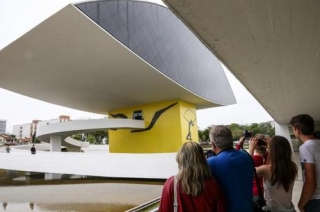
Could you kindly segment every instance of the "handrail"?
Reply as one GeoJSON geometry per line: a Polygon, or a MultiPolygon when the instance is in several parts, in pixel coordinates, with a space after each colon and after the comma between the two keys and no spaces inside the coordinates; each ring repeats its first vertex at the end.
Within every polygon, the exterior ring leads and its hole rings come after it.
{"type": "MultiPolygon", "coordinates": [[[[158,197],[143,204],[135,207],[124,212],[137,212],[147,209],[148,207],[152,207],[151,206],[156,204],[159,203],[161,198],[159,197],[158,197]]],[[[148,212],[157,212],[158,210],[158,206],[157,208],[152,209],[148,212]]]]}

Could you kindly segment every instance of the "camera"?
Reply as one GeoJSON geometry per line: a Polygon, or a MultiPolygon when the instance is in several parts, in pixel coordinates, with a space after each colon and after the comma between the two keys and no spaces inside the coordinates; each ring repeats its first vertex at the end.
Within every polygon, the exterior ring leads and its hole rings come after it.
{"type": "Polygon", "coordinates": [[[246,138],[248,138],[252,137],[252,132],[251,132],[247,130],[245,130],[245,132],[243,136],[246,138]]]}
{"type": "Polygon", "coordinates": [[[216,154],[211,150],[207,150],[209,151],[205,151],[206,158],[213,157],[211,156],[216,156],[216,154]]]}

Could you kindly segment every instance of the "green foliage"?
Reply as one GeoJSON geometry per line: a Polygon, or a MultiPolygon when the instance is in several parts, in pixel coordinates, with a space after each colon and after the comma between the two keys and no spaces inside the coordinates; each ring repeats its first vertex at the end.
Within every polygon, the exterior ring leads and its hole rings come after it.
{"type": "Polygon", "coordinates": [[[16,135],[12,134],[9,134],[9,136],[15,140],[16,139],[16,135]]]}
{"type": "Polygon", "coordinates": [[[209,138],[209,133],[211,129],[211,127],[207,127],[206,129],[202,131],[203,130],[198,129],[199,142],[200,141],[207,141],[211,140],[209,138]]]}
{"type": "Polygon", "coordinates": [[[82,134],[80,133],[78,134],[72,135],[72,137],[73,139],[81,141],[82,139],[82,134]]]}
{"type": "Polygon", "coordinates": [[[108,136],[108,131],[106,130],[101,130],[99,131],[92,132],[90,133],[95,139],[95,143],[101,144],[103,138],[107,138],[108,136]]]}
{"type": "Polygon", "coordinates": [[[84,141],[84,140],[91,143],[92,144],[101,144],[101,143],[104,138],[108,138],[108,131],[106,130],[99,130],[101,131],[97,131],[86,133],[81,133],[73,135],[72,138],[80,141],[84,141]]]}
{"type": "MultiPolygon", "coordinates": [[[[245,130],[247,130],[253,133],[254,134],[264,134],[269,136],[270,137],[274,136],[275,134],[275,129],[273,125],[273,122],[265,122],[261,123],[253,123],[249,125],[240,125],[236,123],[233,123],[227,126],[231,130],[233,137],[234,140],[239,140],[243,135],[245,130]]],[[[199,140],[202,141],[208,141],[209,139],[209,133],[211,129],[211,127],[207,127],[204,131],[200,130],[198,130],[199,140]]]]}
{"type": "Polygon", "coordinates": [[[94,144],[96,141],[95,142],[95,138],[92,134],[88,134],[86,137],[86,141],[90,143],[90,144],[94,144]]]}

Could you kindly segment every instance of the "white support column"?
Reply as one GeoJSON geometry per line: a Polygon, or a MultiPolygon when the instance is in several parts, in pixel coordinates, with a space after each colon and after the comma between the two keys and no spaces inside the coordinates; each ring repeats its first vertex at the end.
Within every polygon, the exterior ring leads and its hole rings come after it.
{"type": "Polygon", "coordinates": [[[61,176],[63,175],[56,173],[45,173],[45,180],[54,180],[61,179],[61,176]]]}
{"type": "Polygon", "coordinates": [[[7,179],[12,179],[18,176],[17,171],[15,170],[6,170],[6,175],[7,179]]]}
{"type": "Polygon", "coordinates": [[[293,144],[291,138],[289,129],[288,124],[281,124],[281,125],[276,122],[275,123],[275,135],[279,135],[284,137],[287,138],[290,143],[292,151],[294,151],[293,144]]]}
{"type": "Polygon", "coordinates": [[[50,151],[53,152],[61,152],[61,148],[62,138],[61,136],[50,136],[50,151]]]}
{"type": "MultiPolygon", "coordinates": [[[[62,136],[50,136],[50,152],[61,152],[61,146],[62,140],[62,136]]],[[[50,180],[61,179],[61,174],[55,173],[45,173],[45,180],[50,180]]]]}

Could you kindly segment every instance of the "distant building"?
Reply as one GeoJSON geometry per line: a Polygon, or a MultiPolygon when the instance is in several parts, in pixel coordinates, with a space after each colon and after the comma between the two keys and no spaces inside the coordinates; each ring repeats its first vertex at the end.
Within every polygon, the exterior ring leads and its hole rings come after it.
{"type": "Polygon", "coordinates": [[[0,143],[12,143],[12,145],[15,141],[15,137],[11,136],[7,134],[3,133],[1,134],[0,132],[0,143]]]}
{"type": "Polygon", "coordinates": [[[28,123],[16,125],[13,126],[13,133],[16,137],[17,140],[22,144],[31,142],[34,134],[37,130],[37,127],[44,125],[55,123],[70,121],[70,116],[62,115],[58,117],[60,118],[55,119],[45,120],[33,120],[32,123],[28,123]]]}
{"type": "Polygon", "coordinates": [[[6,124],[7,120],[0,119],[0,133],[6,133],[6,124]]]}

